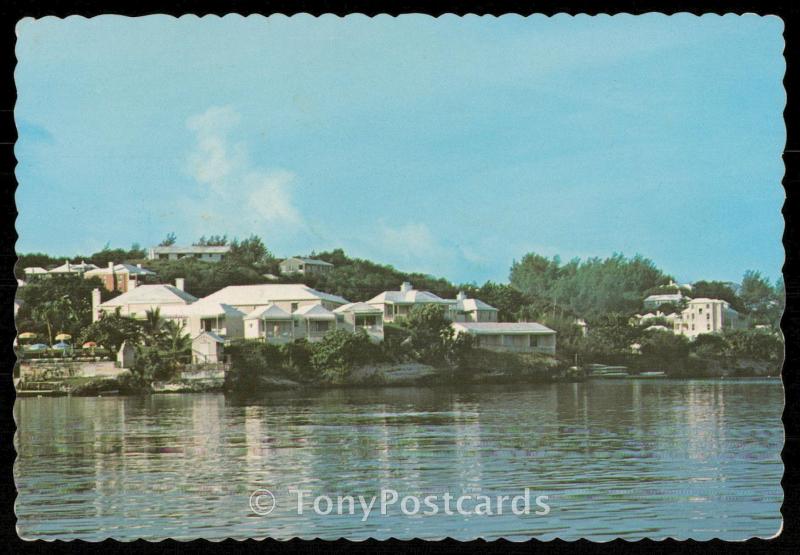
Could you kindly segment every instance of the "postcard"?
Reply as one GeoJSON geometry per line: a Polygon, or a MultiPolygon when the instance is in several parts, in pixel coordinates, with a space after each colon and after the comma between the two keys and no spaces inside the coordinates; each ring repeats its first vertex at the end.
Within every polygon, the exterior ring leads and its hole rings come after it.
{"type": "Polygon", "coordinates": [[[783,258],[784,38],[781,18],[755,15],[651,15],[634,16],[266,16],[27,17],[17,23],[17,201],[15,467],[17,533],[24,540],[363,539],[707,539],[773,538],[782,532],[783,362],[783,258]]]}

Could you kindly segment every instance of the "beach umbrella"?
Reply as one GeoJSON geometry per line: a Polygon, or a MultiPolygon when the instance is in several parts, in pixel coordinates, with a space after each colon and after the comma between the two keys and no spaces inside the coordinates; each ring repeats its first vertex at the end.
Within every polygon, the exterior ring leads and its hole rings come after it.
{"type": "Polygon", "coordinates": [[[32,351],[43,351],[48,349],[48,346],[44,344],[39,343],[37,344],[33,344],[26,347],[27,350],[32,351]]]}
{"type": "Polygon", "coordinates": [[[65,333],[61,333],[57,335],[56,334],[55,339],[58,341],[70,340],[73,337],[69,334],[65,333]]]}
{"type": "Polygon", "coordinates": [[[59,342],[52,346],[53,349],[64,350],[66,350],[70,348],[69,344],[63,342],[59,342]]]}
{"type": "Polygon", "coordinates": [[[18,335],[19,339],[33,339],[37,337],[37,334],[33,332],[24,332],[18,335]]]}
{"type": "Polygon", "coordinates": [[[97,343],[93,341],[87,341],[81,346],[84,348],[92,348],[97,347],[97,343]]]}

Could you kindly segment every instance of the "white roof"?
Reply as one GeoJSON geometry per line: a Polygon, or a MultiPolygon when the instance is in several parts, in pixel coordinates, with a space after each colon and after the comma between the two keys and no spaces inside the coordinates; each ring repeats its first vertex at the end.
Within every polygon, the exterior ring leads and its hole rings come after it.
{"type": "Polygon", "coordinates": [[[66,263],[51,270],[49,273],[73,273],[84,272],[96,269],[99,267],[90,263],[86,263],[82,261],[81,263],[72,263],[66,262],[66,263]]]}
{"type": "Polygon", "coordinates": [[[517,323],[477,322],[458,322],[451,324],[454,328],[477,335],[519,334],[524,335],[534,334],[545,335],[555,334],[555,331],[541,324],[533,322],[517,323]]]}
{"type": "MultiPolygon", "coordinates": [[[[132,275],[155,275],[155,272],[130,264],[124,264],[122,263],[114,265],[113,270],[114,273],[128,273],[132,275]]],[[[106,267],[107,268],[97,268],[86,272],[86,276],[102,275],[111,273],[111,269],[106,267]]]]}
{"type": "Polygon", "coordinates": [[[694,299],[689,301],[689,304],[713,303],[720,303],[729,304],[728,302],[720,299],[702,298],[696,298],[694,299]]]}
{"type": "Polygon", "coordinates": [[[335,319],[335,314],[321,305],[307,305],[300,308],[294,312],[294,315],[299,315],[311,320],[330,320],[335,319]]]}
{"type": "Polygon", "coordinates": [[[164,284],[155,284],[153,285],[141,285],[132,289],[127,292],[101,304],[100,307],[111,307],[122,306],[132,304],[152,305],[171,304],[189,304],[197,301],[197,298],[179,289],[172,285],[164,284]]]}
{"type": "Polygon", "coordinates": [[[457,310],[468,312],[478,310],[497,311],[497,309],[487,303],[478,299],[466,298],[468,299],[458,300],[459,299],[454,300],[457,310]]]}
{"type": "Polygon", "coordinates": [[[193,342],[204,335],[209,337],[218,343],[225,343],[225,340],[219,335],[213,332],[207,331],[203,331],[196,336],[192,340],[193,342]]]}
{"type": "Polygon", "coordinates": [[[350,312],[358,314],[381,314],[382,310],[379,308],[363,302],[356,302],[344,305],[337,308],[332,312],[337,313],[345,313],[350,312]]]}
{"type": "Polygon", "coordinates": [[[263,307],[260,307],[249,313],[244,319],[278,320],[287,320],[292,318],[291,314],[273,303],[271,303],[263,307]]]}
{"type": "Polygon", "coordinates": [[[412,289],[406,291],[396,290],[384,292],[365,302],[369,304],[383,304],[387,303],[398,304],[421,304],[425,303],[452,304],[456,302],[455,300],[446,300],[430,292],[412,289]]]}
{"type": "Polygon", "coordinates": [[[678,301],[684,298],[681,292],[669,294],[663,294],[651,295],[645,298],[645,301],[654,302],[665,302],[678,301]]]}
{"type": "Polygon", "coordinates": [[[48,272],[47,270],[41,267],[26,267],[28,268],[24,268],[24,273],[29,274],[47,274],[48,272]]]}
{"type": "Polygon", "coordinates": [[[246,316],[243,312],[230,305],[213,301],[202,300],[188,306],[186,314],[195,316],[204,317],[228,316],[235,317],[242,317],[246,316]]]}
{"type": "Polygon", "coordinates": [[[302,257],[291,257],[281,261],[280,265],[292,261],[297,261],[302,262],[305,264],[317,265],[322,266],[328,266],[333,267],[334,265],[328,262],[322,260],[310,258],[302,257]]]}
{"type": "Polygon", "coordinates": [[[350,302],[339,296],[317,291],[303,284],[261,284],[253,285],[228,286],[204,298],[236,306],[256,305],[264,305],[278,301],[289,301],[322,300],[338,304],[346,304],[350,302]]]}
{"type": "Polygon", "coordinates": [[[161,254],[205,254],[216,253],[223,254],[229,252],[231,249],[230,245],[203,246],[201,245],[194,245],[190,246],[160,246],[152,247],[151,249],[154,253],[161,254]]]}

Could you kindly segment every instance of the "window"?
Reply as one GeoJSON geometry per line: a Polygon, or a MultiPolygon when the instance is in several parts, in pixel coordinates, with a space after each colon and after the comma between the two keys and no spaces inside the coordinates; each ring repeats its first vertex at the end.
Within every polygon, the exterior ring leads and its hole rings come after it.
{"type": "Polygon", "coordinates": [[[707,313],[706,316],[707,316],[707,320],[711,319],[710,318],[710,313],[707,313]]]}
{"type": "Polygon", "coordinates": [[[695,325],[693,323],[691,327],[692,331],[696,330],[695,329],[695,325]]]}
{"type": "Polygon", "coordinates": [[[699,308],[699,314],[702,314],[703,312],[703,308],[699,308]]]}
{"type": "Polygon", "coordinates": [[[707,330],[711,330],[711,325],[709,324],[707,324],[707,330]]]}
{"type": "Polygon", "coordinates": [[[297,311],[299,304],[300,303],[294,302],[292,303],[291,304],[291,311],[292,313],[296,311],[297,311]]]}
{"type": "Polygon", "coordinates": [[[706,308],[709,309],[710,309],[710,304],[706,304],[706,308]]]}

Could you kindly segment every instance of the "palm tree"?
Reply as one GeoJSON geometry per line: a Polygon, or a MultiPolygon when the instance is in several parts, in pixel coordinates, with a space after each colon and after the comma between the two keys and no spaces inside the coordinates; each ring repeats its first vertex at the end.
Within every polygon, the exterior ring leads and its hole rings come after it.
{"type": "Polygon", "coordinates": [[[160,343],[160,347],[172,358],[176,361],[180,356],[189,354],[191,350],[191,339],[189,335],[185,333],[183,327],[175,321],[170,320],[163,323],[160,343]]]}
{"type": "Polygon", "coordinates": [[[160,315],[160,308],[155,308],[145,311],[145,320],[143,323],[143,330],[145,335],[146,343],[149,345],[157,345],[164,331],[165,320],[160,315]]]}

